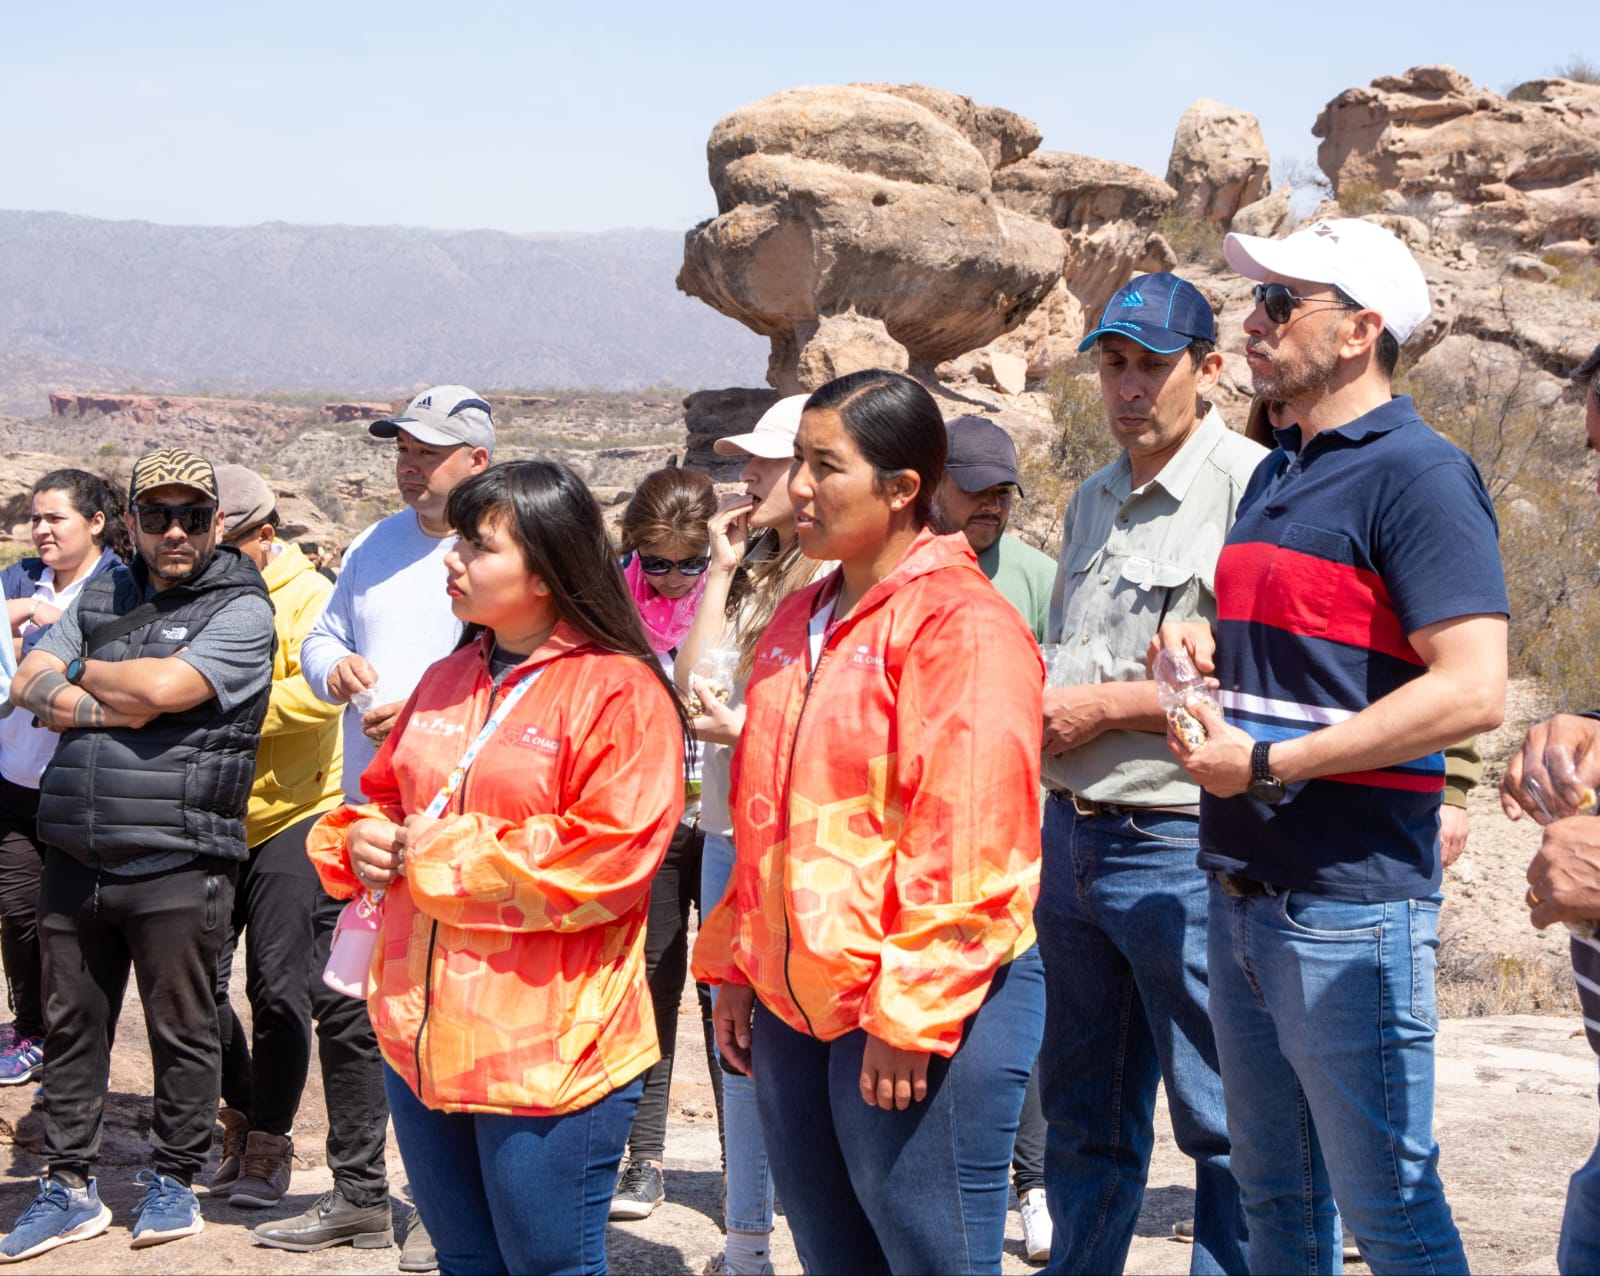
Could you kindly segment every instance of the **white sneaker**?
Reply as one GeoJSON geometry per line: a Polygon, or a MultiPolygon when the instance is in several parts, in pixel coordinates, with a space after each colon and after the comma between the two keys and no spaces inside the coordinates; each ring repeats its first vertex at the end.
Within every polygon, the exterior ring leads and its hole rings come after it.
{"type": "Polygon", "coordinates": [[[1035,1188],[1024,1193],[1019,1204],[1023,1230],[1023,1254],[1029,1263],[1044,1264],[1049,1260],[1053,1236],[1052,1220],[1048,1212],[1045,1189],[1035,1188]]]}

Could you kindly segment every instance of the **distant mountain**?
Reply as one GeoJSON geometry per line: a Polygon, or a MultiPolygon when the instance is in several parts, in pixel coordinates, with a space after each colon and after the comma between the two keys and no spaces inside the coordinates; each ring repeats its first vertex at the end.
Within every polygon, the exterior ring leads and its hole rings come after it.
{"type": "Polygon", "coordinates": [[[694,388],[764,384],[766,344],[736,323],[676,291],[673,280],[682,259],[682,233],[648,229],[589,234],[524,236],[492,231],[447,232],[403,227],[302,226],[274,223],[244,228],[174,226],[101,220],[56,213],[0,211],[0,407],[37,414],[36,387],[70,368],[81,368],[151,388],[235,390],[320,390],[388,394],[440,380],[492,387],[638,388],[659,383],[694,388]]]}

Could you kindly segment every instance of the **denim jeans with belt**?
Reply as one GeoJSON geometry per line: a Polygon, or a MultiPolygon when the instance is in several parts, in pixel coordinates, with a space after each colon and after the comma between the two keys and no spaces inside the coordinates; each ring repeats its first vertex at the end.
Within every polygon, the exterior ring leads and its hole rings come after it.
{"type": "Polygon", "coordinates": [[[639,1077],[586,1108],[554,1117],[516,1116],[439,1111],[426,1107],[398,1074],[384,1062],[383,1078],[397,1139],[417,1208],[437,1251],[440,1271],[448,1276],[499,1276],[506,1273],[595,1274],[606,1272],[605,1233],[620,1160],[644,1082],[639,1077]]]}
{"type": "Polygon", "coordinates": [[[1340,1272],[1339,1213],[1373,1272],[1465,1273],[1466,1257],[1437,1171],[1438,1147],[1433,1135],[1436,949],[1440,898],[1379,903],[1343,902],[1305,892],[1284,892],[1237,899],[1212,882],[1209,943],[1212,1012],[1228,1110],[1233,1170],[1239,1181],[1249,1229],[1248,1258],[1252,1272],[1340,1272]]]}
{"type": "MultiPolygon", "coordinates": [[[[751,1077],[733,1072],[722,1073],[724,1157],[726,1169],[726,1195],[725,1226],[731,1231],[758,1234],[770,1232],[773,1228],[774,1190],[756,1102],[755,1083],[751,1077]]],[[[713,833],[706,833],[702,859],[702,899],[708,912],[725,894],[732,872],[736,852],[730,839],[713,833]]],[[[713,1004],[718,990],[712,989],[713,1004]]]]}
{"type": "Polygon", "coordinates": [[[925,1098],[903,1110],[886,1111],[864,1103],[858,1086],[867,1034],[859,1029],[827,1043],[790,1028],[757,1001],[753,1029],[753,1059],[757,1099],[774,1177],[802,1263],[813,1276],[829,1273],[1000,1273],[1006,1223],[1009,1167],[1027,1077],[1038,1051],[1043,1022],[1043,973],[1036,945],[997,971],[985,1000],[964,1025],[962,1043],[952,1058],[931,1057],[925,1098]]]}
{"type": "Polygon", "coordinates": [[[1198,819],[1178,812],[1079,816],[1067,797],[1051,796],[1044,813],[1042,883],[1035,919],[1045,964],[1048,1009],[1040,1069],[1042,1107],[1048,1126],[1044,1181],[1054,1232],[1049,1271],[1059,1273],[1117,1272],[1123,1269],[1142,1204],[1153,1143],[1157,1089],[1164,1076],[1175,1141],[1195,1163],[1194,1243],[1191,1273],[1244,1272],[1243,1216],[1232,1172],[1221,1081],[1208,1007],[1206,959],[1206,875],[1196,867],[1198,819]]]}

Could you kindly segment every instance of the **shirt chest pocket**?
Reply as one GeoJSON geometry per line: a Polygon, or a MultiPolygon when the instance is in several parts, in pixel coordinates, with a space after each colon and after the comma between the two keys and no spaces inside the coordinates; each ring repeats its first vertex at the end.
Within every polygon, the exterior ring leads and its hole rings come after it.
{"type": "Polygon", "coordinates": [[[1287,526],[1273,551],[1263,583],[1262,605],[1275,619],[1275,624],[1295,634],[1316,637],[1326,635],[1342,582],[1350,576],[1354,563],[1354,549],[1348,536],[1304,524],[1294,523],[1287,526]]]}

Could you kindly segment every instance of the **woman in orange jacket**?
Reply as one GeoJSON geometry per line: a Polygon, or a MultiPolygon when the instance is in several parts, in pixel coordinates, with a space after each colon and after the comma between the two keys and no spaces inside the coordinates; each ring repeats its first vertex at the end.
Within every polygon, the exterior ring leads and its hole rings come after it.
{"type": "Polygon", "coordinates": [[[523,461],[494,466],[452,492],[447,516],[461,539],[445,560],[453,611],[482,631],[427,671],[361,783],[370,803],[331,812],[315,827],[308,847],[328,892],[387,891],[367,1003],[383,1057],[389,1104],[412,1189],[444,1271],[605,1271],[604,1230],[617,1168],[645,1072],[659,1057],[642,959],[649,886],[682,811],[684,722],[615,563],[599,509],[579,477],[563,464],[523,461]],[[454,793],[437,818],[425,812],[446,790],[454,793]]]}
{"type": "Polygon", "coordinates": [[[810,396],[801,419],[789,489],[804,554],[841,563],[837,572],[786,598],[760,640],[746,694],[747,720],[733,759],[734,877],[696,944],[695,974],[720,986],[715,1015],[720,1046],[732,1063],[751,1068],[774,1180],[808,1271],[999,1271],[1007,1200],[1007,1169],[1029,1069],[1043,1030],[1043,981],[1031,923],[1039,862],[1038,765],[1044,667],[1026,624],[984,577],[963,535],[939,536],[928,526],[947,439],[933,398],[910,378],[875,369],[834,380],[810,396]]]}

